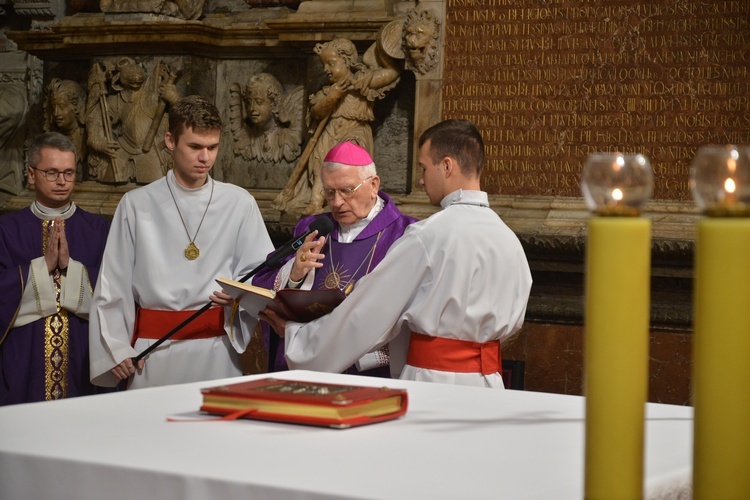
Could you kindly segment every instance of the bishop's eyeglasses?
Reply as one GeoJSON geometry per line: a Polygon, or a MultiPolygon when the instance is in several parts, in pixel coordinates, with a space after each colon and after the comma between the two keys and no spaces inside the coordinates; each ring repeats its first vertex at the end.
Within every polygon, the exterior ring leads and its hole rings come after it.
{"type": "Polygon", "coordinates": [[[352,188],[332,189],[322,189],[321,192],[325,198],[329,200],[333,200],[338,192],[342,199],[347,200],[351,199],[355,193],[364,183],[373,178],[373,175],[365,179],[356,186],[352,188]]]}
{"type": "Polygon", "coordinates": [[[34,170],[41,173],[46,180],[50,182],[56,182],[61,174],[66,182],[71,182],[75,180],[77,171],[75,170],[66,170],[62,171],[54,170],[45,170],[34,167],[30,167],[34,170]]]}

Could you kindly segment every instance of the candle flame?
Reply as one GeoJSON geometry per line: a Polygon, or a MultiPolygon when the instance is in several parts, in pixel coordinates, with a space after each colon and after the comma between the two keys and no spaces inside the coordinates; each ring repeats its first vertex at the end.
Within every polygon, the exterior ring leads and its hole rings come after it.
{"type": "Polygon", "coordinates": [[[736,159],[731,158],[727,160],[727,168],[730,174],[734,174],[736,170],[736,159]]]}
{"type": "Polygon", "coordinates": [[[616,201],[621,201],[623,197],[623,193],[619,188],[615,188],[612,192],[612,198],[616,201]]]}
{"type": "Polygon", "coordinates": [[[727,193],[734,193],[736,189],[736,185],[733,179],[731,178],[727,178],[724,184],[724,188],[727,193]]]}

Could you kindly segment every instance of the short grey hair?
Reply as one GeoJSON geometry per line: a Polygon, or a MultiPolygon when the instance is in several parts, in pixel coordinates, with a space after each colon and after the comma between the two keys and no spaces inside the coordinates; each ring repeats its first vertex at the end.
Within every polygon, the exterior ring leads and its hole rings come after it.
{"type": "Polygon", "coordinates": [[[58,150],[64,152],[72,152],[76,158],[77,163],[77,152],[74,144],[69,137],[58,132],[47,132],[35,136],[29,148],[28,157],[30,166],[35,167],[41,159],[41,153],[44,148],[49,148],[58,150]]]}

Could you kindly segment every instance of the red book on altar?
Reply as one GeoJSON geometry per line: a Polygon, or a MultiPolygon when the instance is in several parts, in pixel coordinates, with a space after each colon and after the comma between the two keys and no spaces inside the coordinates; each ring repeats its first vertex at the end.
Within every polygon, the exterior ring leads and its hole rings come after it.
{"type": "Polygon", "coordinates": [[[243,418],[330,427],[341,429],[395,419],[406,413],[408,400],[406,391],[402,389],[281,380],[272,378],[256,380],[201,389],[203,397],[202,411],[231,418],[243,418]]]}

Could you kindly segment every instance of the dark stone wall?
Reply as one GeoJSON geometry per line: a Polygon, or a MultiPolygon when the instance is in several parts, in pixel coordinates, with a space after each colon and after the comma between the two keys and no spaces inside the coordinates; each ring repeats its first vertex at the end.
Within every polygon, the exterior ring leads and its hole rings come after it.
{"type": "MultiPolygon", "coordinates": [[[[531,322],[527,321],[519,335],[503,344],[503,360],[524,360],[524,390],[577,395],[584,395],[584,332],[582,326],[531,322]]],[[[692,335],[686,330],[651,330],[648,402],[684,405],[691,404],[692,335]]]]}

